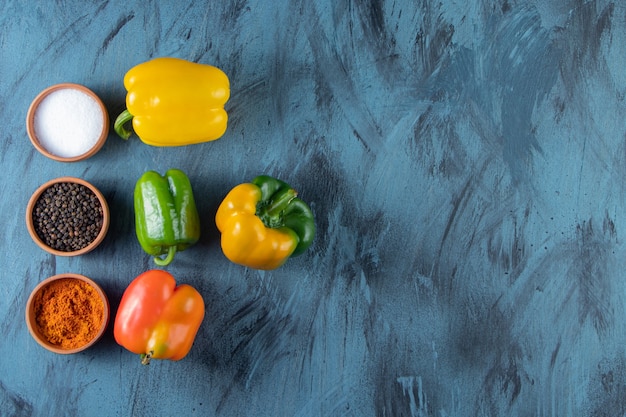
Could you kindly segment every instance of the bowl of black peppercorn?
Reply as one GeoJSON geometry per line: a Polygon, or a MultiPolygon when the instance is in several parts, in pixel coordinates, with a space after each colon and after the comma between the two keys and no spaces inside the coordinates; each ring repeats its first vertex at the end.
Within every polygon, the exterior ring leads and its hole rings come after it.
{"type": "Polygon", "coordinates": [[[85,254],[96,248],[104,239],[108,230],[110,219],[110,215],[108,205],[102,193],[92,184],[82,179],[73,177],[61,177],[49,181],[40,186],[32,195],[28,203],[26,213],[26,223],[29,234],[35,243],[46,252],[59,256],[75,256],[85,254]]]}

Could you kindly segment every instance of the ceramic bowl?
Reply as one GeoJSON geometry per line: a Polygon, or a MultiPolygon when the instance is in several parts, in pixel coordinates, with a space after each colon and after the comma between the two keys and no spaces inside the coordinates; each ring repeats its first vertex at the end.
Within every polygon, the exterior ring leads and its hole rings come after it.
{"type": "Polygon", "coordinates": [[[68,257],[82,255],[92,251],[103,241],[107,233],[110,222],[110,211],[106,200],[101,192],[92,184],[80,178],[70,177],[61,177],[48,181],[40,186],[32,195],[27,205],[26,214],[26,225],[29,233],[34,242],[42,249],[47,252],[54,255],[68,257]],[[55,248],[48,245],[43,237],[38,234],[36,223],[33,215],[37,202],[45,191],[56,184],[62,183],[72,183],[81,185],[87,187],[97,198],[102,208],[102,223],[100,231],[90,243],[80,249],[70,251],[66,251],[55,248]]]}
{"type": "Polygon", "coordinates": [[[103,335],[109,323],[110,311],[110,307],[108,299],[105,293],[99,285],[91,279],[83,275],[71,273],[65,273],[52,276],[42,281],[34,288],[29,297],[26,305],[25,316],[26,323],[30,334],[39,345],[52,352],[60,354],[71,354],[83,351],[94,345],[103,335]],[[66,279],[82,281],[92,287],[103,304],[102,319],[93,337],[86,343],[76,347],[68,348],[63,348],[57,344],[50,343],[47,338],[43,335],[37,322],[37,312],[36,305],[39,297],[37,296],[40,292],[45,290],[47,286],[61,279],[66,279]]]}
{"type": "Polygon", "coordinates": [[[62,83],[48,87],[36,96],[28,109],[26,121],[27,133],[34,147],[42,154],[51,159],[62,162],[74,162],[86,159],[97,153],[103,146],[108,136],[109,130],[109,118],[107,110],[100,98],[92,91],[86,87],[75,83],[62,83]],[[47,117],[52,132],[40,132],[44,127],[37,127],[35,118],[42,102],[52,94],[62,90],[74,90],[84,94],[72,97],[81,99],[80,104],[85,104],[88,108],[71,108],[76,103],[67,103],[57,96],[54,103],[49,102],[48,106],[56,107],[57,117],[47,117]],[[77,144],[76,141],[82,141],[84,136],[75,131],[72,133],[71,129],[77,129],[81,118],[86,119],[88,110],[99,113],[102,118],[102,128],[98,136],[94,133],[92,138],[87,138],[85,143],[77,144]],[[51,136],[47,140],[53,143],[46,146],[40,138],[41,134],[51,136]],[[84,100],[85,96],[90,97],[95,101],[95,106],[92,101],[84,100]],[[68,141],[64,147],[61,141],[68,141]],[[58,147],[56,151],[47,148],[58,147]],[[78,135],[81,139],[73,138],[78,135]],[[77,149],[68,149],[72,147],[77,149]]]}

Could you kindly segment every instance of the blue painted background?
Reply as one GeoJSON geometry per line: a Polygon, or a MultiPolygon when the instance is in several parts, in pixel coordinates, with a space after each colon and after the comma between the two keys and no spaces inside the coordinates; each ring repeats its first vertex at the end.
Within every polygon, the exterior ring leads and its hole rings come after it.
{"type": "Polygon", "coordinates": [[[5,416],[619,416],[626,415],[625,239],[626,113],[626,6],[620,0],[364,1],[175,1],[26,2],[10,0],[0,3],[0,133],[2,254],[0,312],[0,415],[5,416]],[[114,342],[111,329],[93,349],[71,357],[47,353],[30,338],[23,319],[26,298],[37,282],[55,273],[74,272],[91,276],[106,289],[114,311],[125,287],[137,275],[153,266],[134,236],[132,192],[136,179],[148,168],[163,172],[175,166],[189,173],[203,222],[201,243],[181,254],[168,269],[181,281],[195,285],[206,299],[207,315],[191,353],[181,362],[156,361],[148,367],[114,342]],[[172,149],[149,147],[135,138],[125,142],[111,134],[103,149],[90,160],[72,164],[54,162],[37,153],[26,136],[25,117],[30,102],[44,87],[61,82],[80,82],[101,95],[113,119],[124,107],[123,75],[130,67],[156,56],[173,56],[218,66],[230,76],[229,131],[217,142],[172,149]],[[264,172],[290,182],[315,212],[319,234],[310,250],[277,270],[263,273],[229,263],[222,254],[213,218],[218,204],[229,189],[264,172]],[[57,258],[41,252],[27,235],[23,216],[29,196],[45,180],[64,175],[76,175],[94,183],[106,195],[114,217],[106,241],[96,251],[79,258],[57,258]]]}

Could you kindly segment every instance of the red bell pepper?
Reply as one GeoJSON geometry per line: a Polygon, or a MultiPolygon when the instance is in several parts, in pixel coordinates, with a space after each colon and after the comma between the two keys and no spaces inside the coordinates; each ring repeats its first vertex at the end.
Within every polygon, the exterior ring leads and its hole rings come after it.
{"type": "Polygon", "coordinates": [[[205,313],[204,302],[201,295],[191,286],[184,284],[177,286],[174,277],[168,272],[161,270],[151,270],[143,273],[133,280],[123,294],[114,323],[114,335],[116,342],[130,351],[141,355],[143,364],[148,364],[152,358],[177,361],[185,357],[191,348],[205,313]]]}

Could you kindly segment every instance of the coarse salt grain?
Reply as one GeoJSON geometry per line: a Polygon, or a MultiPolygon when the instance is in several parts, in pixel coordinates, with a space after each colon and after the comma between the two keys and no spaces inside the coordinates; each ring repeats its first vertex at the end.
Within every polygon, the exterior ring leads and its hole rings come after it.
{"type": "Polygon", "coordinates": [[[104,118],[99,104],[90,96],[78,90],[69,88],[53,91],[40,102],[34,114],[34,131],[41,146],[54,155],[67,158],[79,156],[89,151],[97,142],[103,130],[104,118]]]}

